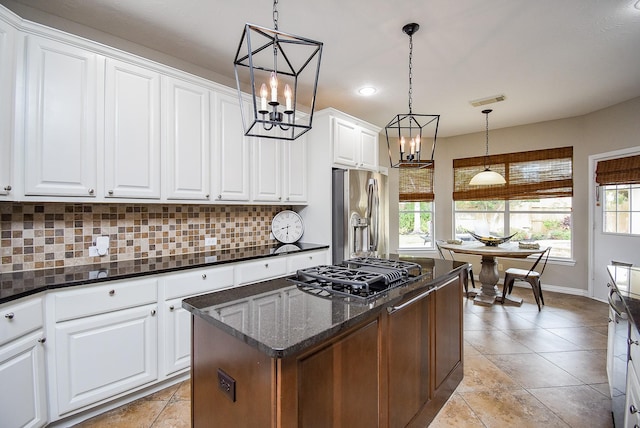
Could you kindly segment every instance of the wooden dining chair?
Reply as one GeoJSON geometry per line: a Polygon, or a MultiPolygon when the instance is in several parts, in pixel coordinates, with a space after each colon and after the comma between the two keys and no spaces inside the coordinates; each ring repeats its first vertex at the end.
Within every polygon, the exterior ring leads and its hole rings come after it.
{"type": "MultiPolygon", "coordinates": [[[[468,264],[467,272],[467,276],[465,278],[463,283],[465,292],[467,298],[469,297],[468,286],[469,278],[471,279],[472,287],[476,289],[474,276],[471,264],[468,264]]],[[[447,259],[444,255],[443,249],[439,246],[442,241],[436,241],[436,247],[442,259],[447,260],[447,259]]],[[[449,259],[451,260],[455,260],[454,254],[452,250],[447,250],[450,256],[449,259]]]]}
{"type": "MultiPolygon", "coordinates": [[[[541,302],[544,306],[544,300],[541,285],[541,277],[546,266],[551,249],[551,247],[549,247],[540,254],[529,270],[514,268],[508,268],[505,272],[503,291],[503,296],[511,294],[515,280],[527,282],[531,285],[533,292],[539,311],[541,310],[541,302]],[[544,259],[542,266],[539,272],[535,270],[536,268],[543,259],[544,259]]],[[[503,304],[505,299],[501,299],[503,304]]]]}

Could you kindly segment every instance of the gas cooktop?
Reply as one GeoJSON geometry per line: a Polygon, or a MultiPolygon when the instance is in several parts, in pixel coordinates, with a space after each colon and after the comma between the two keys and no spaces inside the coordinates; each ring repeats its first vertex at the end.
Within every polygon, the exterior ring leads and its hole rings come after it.
{"type": "Polygon", "coordinates": [[[341,265],[322,265],[298,270],[295,278],[289,278],[303,290],[322,297],[330,297],[335,296],[352,298],[367,302],[377,298],[391,289],[402,285],[421,275],[422,271],[421,266],[415,263],[402,261],[369,257],[361,257],[343,261],[341,265]]]}

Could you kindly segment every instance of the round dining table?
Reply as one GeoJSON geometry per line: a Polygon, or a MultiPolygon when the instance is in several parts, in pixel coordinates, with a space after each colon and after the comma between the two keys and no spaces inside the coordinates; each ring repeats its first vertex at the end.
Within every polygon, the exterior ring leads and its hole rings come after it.
{"type": "Polygon", "coordinates": [[[501,292],[496,285],[500,279],[496,257],[515,258],[525,258],[535,254],[543,253],[547,247],[533,248],[520,248],[519,244],[514,242],[509,242],[495,246],[486,245],[480,242],[476,242],[457,244],[451,244],[444,242],[439,247],[455,253],[477,255],[481,256],[481,270],[479,274],[479,279],[482,285],[481,290],[469,290],[469,293],[475,293],[474,304],[479,304],[489,306],[496,302],[500,302],[519,306],[522,304],[522,299],[509,296],[503,296],[501,292]]]}

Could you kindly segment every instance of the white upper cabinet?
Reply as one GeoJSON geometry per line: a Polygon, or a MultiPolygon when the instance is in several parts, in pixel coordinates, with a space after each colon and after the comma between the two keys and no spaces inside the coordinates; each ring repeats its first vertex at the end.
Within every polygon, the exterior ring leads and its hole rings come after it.
{"type": "Polygon", "coordinates": [[[332,133],[333,163],[339,166],[377,171],[379,167],[379,156],[378,135],[379,129],[335,110],[330,110],[332,117],[332,133]]]}
{"type": "MultiPolygon", "coordinates": [[[[215,130],[213,161],[212,162],[216,169],[213,173],[214,193],[215,199],[219,201],[248,201],[250,196],[249,189],[249,139],[244,136],[241,107],[237,96],[217,91],[215,95],[215,111],[212,123],[215,130]]],[[[242,108],[248,108],[244,104],[242,108]]]]}
{"type": "Polygon", "coordinates": [[[252,199],[255,201],[263,201],[280,202],[282,199],[282,151],[283,141],[274,139],[264,138],[258,138],[251,141],[252,156],[253,160],[252,165],[253,178],[252,193],[252,199]]]}
{"type": "Polygon", "coordinates": [[[25,195],[45,195],[95,197],[97,132],[96,123],[98,82],[97,73],[97,56],[92,52],[46,38],[28,34],[26,42],[26,115],[24,135],[25,161],[24,165],[25,195]]]}
{"type": "Polygon", "coordinates": [[[303,203],[307,202],[307,185],[308,187],[307,160],[308,153],[307,146],[307,134],[306,134],[293,141],[284,141],[284,156],[283,201],[286,203],[303,203]]]}
{"type": "Polygon", "coordinates": [[[0,196],[10,195],[14,185],[13,180],[13,165],[12,158],[14,97],[15,65],[13,52],[15,29],[0,19],[0,196]]]}
{"type": "Polygon", "coordinates": [[[105,88],[105,183],[106,197],[123,198],[139,198],[160,199],[161,160],[160,117],[160,74],[155,71],[115,59],[107,58],[106,63],[105,88]]]}
{"type": "Polygon", "coordinates": [[[210,146],[212,142],[210,127],[210,91],[203,87],[186,81],[168,77],[163,77],[163,128],[166,168],[166,182],[162,188],[166,188],[166,199],[208,200],[210,196],[210,146]]]}

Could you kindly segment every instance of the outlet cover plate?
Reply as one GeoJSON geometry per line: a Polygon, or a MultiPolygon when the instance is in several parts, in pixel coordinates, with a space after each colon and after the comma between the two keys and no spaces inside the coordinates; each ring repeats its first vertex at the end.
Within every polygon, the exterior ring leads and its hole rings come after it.
{"type": "Polygon", "coordinates": [[[209,238],[205,238],[205,246],[213,246],[217,245],[217,238],[215,237],[211,237],[209,238]]]}
{"type": "Polygon", "coordinates": [[[233,402],[237,401],[236,400],[236,381],[222,370],[218,368],[217,372],[218,380],[218,387],[223,393],[228,398],[233,402]]]}

